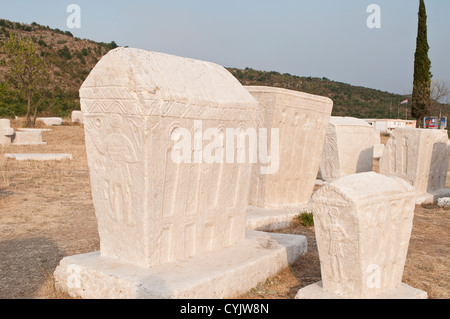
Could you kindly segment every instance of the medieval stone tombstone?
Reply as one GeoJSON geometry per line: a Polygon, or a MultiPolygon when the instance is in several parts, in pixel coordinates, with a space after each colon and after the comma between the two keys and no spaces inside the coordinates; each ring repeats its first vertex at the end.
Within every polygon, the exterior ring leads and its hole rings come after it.
{"type": "Polygon", "coordinates": [[[399,128],[392,131],[380,162],[380,173],[389,176],[397,176],[407,181],[415,188],[417,195],[417,204],[436,202],[438,198],[450,196],[450,189],[445,189],[449,161],[448,140],[447,130],[416,129],[412,128],[399,128]]]}
{"type": "Polygon", "coordinates": [[[315,230],[321,268],[322,281],[299,290],[297,298],[426,298],[426,293],[402,283],[402,277],[412,229],[415,204],[415,196],[414,188],[401,178],[389,177],[372,172],[368,172],[341,177],[318,190],[312,198],[315,230]]]}
{"type": "Polygon", "coordinates": [[[306,242],[303,236],[270,235],[257,232],[245,232],[246,216],[251,173],[253,162],[236,160],[239,149],[234,141],[244,130],[257,128],[260,114],[257,102],[228,71],[216,64],[159,53],[127,48],[119,48],[111,51],[100,60],[81,87],[80,93],[93,198],[100,238],[100,252],[64,258],[55,272],[56,286],[72,295],[87,298],[220,298],[246,291],[306,250],[306,242]],[[229,131],[235,134],[228,140],[229,131]]]}
{"type": "Polygon", "coordinates": [[[247,86],[246,88],[258,102],[263,115],[263,128],[267,129],[268,163],[259,162],[254,167],[252,177],[248,217],[248,227],[258,229],[271,230],[285,226],[291,222],[293,217],[297,216],[300,210],[308,210],[307,205],[311,197],[316,179],[316,173],[319,167],[326,132],[331,114],[333,103],[329,98],[313,95],[301,92],[273,87],[247,86]],[[263,172],[270,169],[273,171],[263,172]]]}
{"type": "Polygon", "coordinates": [[[350,117],[331,117],[326,135],[320,167],[319,177],[325,181],[329,182],[340,177],[357,173],[372,171],[373,167],[373,157],[374,145],[378,143],[376,135],[376,130],[371,126],[366,121],[350,117]]]}

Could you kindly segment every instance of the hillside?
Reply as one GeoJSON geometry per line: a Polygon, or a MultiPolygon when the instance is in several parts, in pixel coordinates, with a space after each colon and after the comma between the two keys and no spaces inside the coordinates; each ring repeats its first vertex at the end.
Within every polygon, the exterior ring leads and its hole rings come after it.
{"type": "MultiPolygon", "coordinates": [[[[283,74],[273,71],[269,72],[265,71],[259,71],[248,68],[241,70],[229,67],[229,71],[244,85],[257,85],[279,87],[329,97],[334,101],[333,112],[333,116],[351,116],[361,118],[390,118],[390,106],[392,119],[398,116],[397,104],[406,98],[403,96],[364,87],[353,86],[349,84],[333,81],[326,78],[301,77],[288,74],[283,74]]],[[[405,118],[405,110],[402,106],[401,113],[401,117],[405,118]]]]}
{"type": "MultiPolygon", "coordinates": [[[[75,109],[79,109],[79,103],[78,90],[90,71],[104,54],[117,46],[114,41],[110,43],[100,43],[85,39],[76,38],[70,32],[51,28],[34,23],[30,25],[0,19],[0,46],[8,40],[10,32],[22,38],[27,37],[31,38],[40,54],[45,60],[50,79],[46,97],[40,102],[39,111],[39,116],[67,116],[75,109]]],[[[334,102],[333,115],[340,116],[351,116],[363,118],[382,118],[397,117],[398,103],[406,97],[390,93],[333,81],[325,78],[302,77],[276,72],[259,71],[248,68],[244,70],[233,68],[227,68],[243,85],[253,85],[272,86],[301,91],[313,94],[330,97],[334,102]]],[[[10,87],[6,88],[4,83],[9,69],[7,56],[0,51],[0,89],[7,93],[0,98],[0,117],[22,116],[25,112],[26,104],[24,99],[10,87]]],[[[405,117],[405,111],[402,107],[401,118],[405,117]]]]}
{"type": "MultiPolygon", "coordinates": [[[[79,109],[79,101],[78,92],[81,85],[99,59],[117,44],[113,43],[107,44],[76,38],[69,32],[51,28],[34,23],[28,25],[0,19],[0,48],[9,38],[9,33],[17,34],[19,38],[31,38],[41,56],[45,59],[46,68],[50,78],[50,83],[47,89],[47,96],[41,102],[39,109],[39,114],[49,116],[67,116],[75,109],[79,109]]],[[[0,116],[6,116],[23,115],[26,110],[26,104],[22,97],[10,87],[8,87],[9,94],[0,100],[0,116]]],[[[9,69],[7,56],[0,51],[0,85],[4,83],[9,69]]]]}

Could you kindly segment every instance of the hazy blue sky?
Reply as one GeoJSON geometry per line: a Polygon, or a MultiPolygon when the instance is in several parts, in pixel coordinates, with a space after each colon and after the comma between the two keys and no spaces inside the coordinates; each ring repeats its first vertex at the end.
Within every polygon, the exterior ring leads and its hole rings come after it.
{"type": "MultiPolygon", "coordinates": [[[[342,82],[403,94],[410,93],[413,76],[413,66],[417,27],[417,15],[419,0],[276,0],[230,0],[224,1],[208,0],[112,0],[108,1],[60,0],[18,0],[2,2],[0,12],[0,18],[26,23],[34,22],[63,30],[70,30],[75,36],[105,42],[114,41],[120,45],[162,52],[214,62],[227,67],[250,68],[306,76],[323,77],[342,82]],[[81,29],[69,29],[65,23],[69,15],[66,11],[67,6],[73,3],[81,7],[81,29]],[[370,4],[378,4],[381,9],[381,29],[368,29],[366,22],[370,14],[365,11],[370,4]]],[[[433,79],[450,80],[450,0],[427,0],[429,55],[432,62],[433,79]]]]}

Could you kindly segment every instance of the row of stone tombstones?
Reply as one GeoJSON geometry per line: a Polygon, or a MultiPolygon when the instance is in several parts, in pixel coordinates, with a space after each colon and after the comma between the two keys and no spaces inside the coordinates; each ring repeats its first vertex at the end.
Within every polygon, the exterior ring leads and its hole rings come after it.
{"type": "MultiPolygon", "coordinates": [[[[248,207],[253,206],[263,210],[281,212],[311,203],[321,264],[322,283],[300,293],[299,297],[334,295],[344,297],[364,297],[408,294],[423,297],[423,293],[412,293],[401,282],[412,226],[413,213],[418,193],[431,193],[444,189],[448,163],[447,140],[440,132],[425,130],[398,130],[389,141],[380,164],[383,175],[372,172],[373,147],[377,142],[373,128],[350,120],[331,119],[332,103],[331,99],[289,90],[265,87],[244,87],[223,67],[211,63],[134,49],[119,48],[109,52],[95,67],[80,89],[80,93],[93,198],[100,236],[101,254],[64,259],[55,273],[58,287],[76,296],[105,297],[99,292],[124,291],[130,286],[143,287],[148,278],[159,278],[151,293],[131,293],[125,297],[178,297],[175,287],[167,294],[153,292],[162,284],[168,287],[175,274],[162,275],[162,267],[167,269],[183,260],[190,263],[225,249],[244,249],[248,234],[246,223],[248,207]],[[257,149],[264,149],[266,154],[252,159],[238,160],[241,149],[253,150],[252,129],[256,132],[257,149]],[[141,282],[123,269],[112,275],[111,271],[124,264],[136,266],[149,272],[141,282]],[[317,191],[311,199],[318,172],[331,182],[317,191]],[[276,171],[263,175],[261,168],[276,163],[276,171]],[[241,133],[248,139],[241,145],[235,140],[241,133]],[[226,130],[236,133],[231,142],[226,130]],[[277,131],[263,137],[257,133],[277,131]],[[185,155],[174,161],[174,153],[185,155]],[[113,277],[129,283],[120,285],[113,277]],[[69,285],[70,280],[75,278],[78,285],[69,285]],[[217,160],[209,161],[206,154],[217,160]]],[[[253,267],[246,275],[252,279],[252,272],[267,274],[253,267]]],[[[205,297],[228,297],[215,291],[205,297]]],[[[258,247],[269,253],[270,242],[258,247]]],[[[185,292],[180,296],[203,296],[185,292]]],[[[198,264],[185,271],[190,273],[198,264]]],[[[237,288],[243,286],[231,280],[237,288]]],[[[282,264],[279,254],[277,264],[282,264]]]]}

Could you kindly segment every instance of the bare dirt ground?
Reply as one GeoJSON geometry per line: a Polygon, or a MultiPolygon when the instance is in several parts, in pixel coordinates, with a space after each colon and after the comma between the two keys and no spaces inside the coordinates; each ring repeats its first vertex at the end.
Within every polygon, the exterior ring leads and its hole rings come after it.
{"type": "MultiPolygon", "coordinates": [[[[61,259],[67,256],[99,250],[99,240],[91,193],[84,141],[84,132],[81,126],[71,124],[66,120],[64,126],[52,127],[53,132],[44,132],[43,139],[49,144],[44,146],[12,146],[0,148],[0,299],[56,299],[69,297],[55,290],[54,285],[53,272],[61,259]],[[57,162],[22,162],[4,158],[5,153],[73,153],[73,159],[57,162]]],[[[412,286],[426,291],[430,299],[446,299],[450,297],[450,282],[448,276],[450,265],[450,210],[440,208],[435,205],[416,206],[414,225],[403,281],[412,286]]],[[[320,267],[313,227],[303,227],[299,221],[295,221],[291,226],[278,232],[305,235],[308,241],[308,253],[297,260],[295,264],[263,282],[238,298],[257,299],[292,299],[300,288],[320,280],[320,267]]],[[[22,126],[22,121],[12,121],[12,126],[16,128],[22,126]]],[[[374,161],[374,171],[378,170],[378,162],[374,161]]],[[[450,187],[450,177],[446,185],[450,187]]]]}

